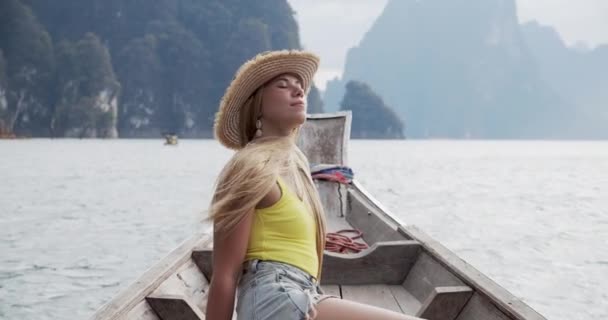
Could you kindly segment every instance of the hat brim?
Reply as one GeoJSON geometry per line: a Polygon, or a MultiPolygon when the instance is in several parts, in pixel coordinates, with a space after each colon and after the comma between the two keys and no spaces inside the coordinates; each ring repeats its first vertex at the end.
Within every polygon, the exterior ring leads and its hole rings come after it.
{"type": "Polygon", "coordinates": [[[228,148],[236,150],[241,149],[240,138],[240,109],[250,96],[261,86],[281,74],[290,73],[299,76],[304,89],[307,93],[312,84],[314,75],[319,68],[319,57],[312,53],[298,50],[283,50],[262,53],[245,63],[240,67],[231,83],[228,87],[220,103],[219,109],[216,115],[214,125],[214,136],[220,143],[228,148]]]}

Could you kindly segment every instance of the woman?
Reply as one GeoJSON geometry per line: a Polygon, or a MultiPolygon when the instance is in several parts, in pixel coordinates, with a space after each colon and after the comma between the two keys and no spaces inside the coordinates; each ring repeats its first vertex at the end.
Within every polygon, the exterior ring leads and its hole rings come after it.
{"type": "Polygon", "coordinates": [[[260,54],[243,65],[226,91],[215,119],[215,136],[223,145],[237,151],[220,173],[211,205],[209,218],[214,224],[213,272],[207,303],[207,319],[218,320],[231,319],[238,286],[237,319],[418,319],[390,311],[322,294],[317,280],[321,278],[321,269],[325,239],[325,220],[321,203],[310,174],[307,159],[295,144],[299,128],[306,120],[306,95],[319,64],[318,57],[310,53],[298,51],[277,51],[260,54]]]}

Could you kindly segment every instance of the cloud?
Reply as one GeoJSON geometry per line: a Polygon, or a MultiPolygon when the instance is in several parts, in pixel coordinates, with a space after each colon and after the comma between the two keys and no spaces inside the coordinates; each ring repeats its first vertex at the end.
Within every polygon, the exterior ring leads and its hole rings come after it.
{"type": "Polygon", "coordinates": [[[321,56],[321,68],[315,82],[322,90],[325,86],[325,82],[341,74],[348,49],[358,44],[366,31],[370,29],[374,21],[382,12],[387,0],[288,0],[296,14],[296,18],[300,26],[300,34],[304,48],[313,51],[321,56]]]}
{"type": "Polygon", "coordinates": [[[316,51],[322,55],[326,66],[333,68],[343,68],[344,55],[349,48],[357,44],[365,33],[371,26],[384,7],[386,0],[365,1],[361,0],[348,1],[348,6],[345,0],[289,0],[296,13],[296,18],[300,25],[300,31],[303,44],[308,49],[316,51]]]}

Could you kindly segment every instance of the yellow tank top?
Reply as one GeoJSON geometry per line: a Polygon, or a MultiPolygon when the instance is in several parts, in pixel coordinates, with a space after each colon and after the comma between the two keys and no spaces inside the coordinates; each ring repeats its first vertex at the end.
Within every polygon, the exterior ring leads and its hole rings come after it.
{"type": "Polygon", "coordinates": [[[279,175],[278,182],[281,192],[281,196],[279,200],[268,208],[256,209],[245,260],[257,259],[278,261],[298,267],[316,278],[318,270],[318,257],[316,251],[316,225],[314,216],[310,212],[309,207],[287,188],[279,175]]]}

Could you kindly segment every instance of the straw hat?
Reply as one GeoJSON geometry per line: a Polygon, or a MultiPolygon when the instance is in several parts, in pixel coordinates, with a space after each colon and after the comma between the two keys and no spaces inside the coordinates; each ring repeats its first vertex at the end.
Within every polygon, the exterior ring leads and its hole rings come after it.
{"type": "Polygon", "coordinates": [[[228,148],[237,150],[241,148],[239,136],[240,124],[240,109],[250,96],[261,86],[275,77],[285,73],[293,73],[301,78],[303,88],[307,93],[312,83],[313,77],[319,66],[319,57],[312,53],[296,50],[283,50],[266,52],[259,54],[254,58],[246,62],[240,67],[231,83],[228,87],[220,103],[219,110],[216,114],[214,128],[215,139],[228,148]]]}

